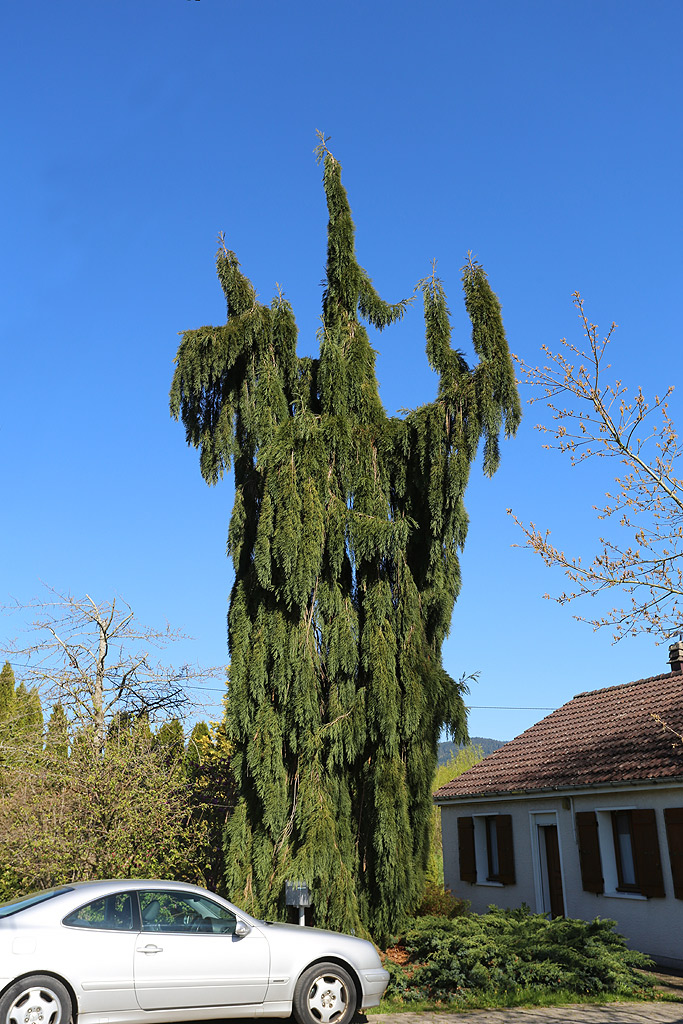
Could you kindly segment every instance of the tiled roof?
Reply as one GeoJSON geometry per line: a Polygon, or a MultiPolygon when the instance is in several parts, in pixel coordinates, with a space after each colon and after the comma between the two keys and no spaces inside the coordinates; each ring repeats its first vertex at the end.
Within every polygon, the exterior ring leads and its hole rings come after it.
{"type": "Polygon", "coordinates": [[[670,673],[617,686],[582,693],[439,790],[435,798],[443,799],[570,787],[635,780],[683,778],[683,743],[674,733],[683,734],[683,673],[670,673]],[[668,728],[656,722],[652,715],[658,715],[668,728]]]}

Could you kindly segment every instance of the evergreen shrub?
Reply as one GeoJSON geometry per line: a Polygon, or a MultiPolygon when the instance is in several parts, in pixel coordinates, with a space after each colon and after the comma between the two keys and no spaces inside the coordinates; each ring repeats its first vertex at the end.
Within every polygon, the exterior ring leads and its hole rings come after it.
{"type": "Polygon", "coordinates": [[[441,882],[428,878],[426,882],[421,902],[417,911],[417,917],[442,917],[450,919],[467,913],[469,905],[468,901],[463,900],[453,894],[450,889],[445,888],[441,882]]]}
{"type": "Polygon", "coordinates": [[[417,918],[403,940],[407,958],[404,966],[392,965],[389,994],[408,999],[426,999],[467,1003],[474,994],[486,992],[494,996],[512,996],[520,990],[541,989],[561,990],[581,996],[643,996],[654,982],[639,972],[653,965],[647,956],[627,948],[624,938],[614,931],[615,921],[598,919],[588,922],[572,919],[549,919],[544,915],[532,914],[527,907],[510,911],[491,906],[485,915],[468,914],[449,919],[441,917],[417,918]]]}

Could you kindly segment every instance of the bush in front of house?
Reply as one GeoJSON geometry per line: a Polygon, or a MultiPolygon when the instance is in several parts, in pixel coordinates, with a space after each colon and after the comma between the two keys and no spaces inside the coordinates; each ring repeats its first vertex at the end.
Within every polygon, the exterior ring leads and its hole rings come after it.
{"type": "Polygon", "coordinates": [[[511,997],[523,990],[561,990],[581,996],[643,996],[653,983],[638,972],[652,966],[650,958],[627,948],[624,938],[614,931],[615,921],[597,919],[591,922],[569,919],[549,919],[526,908],[507,910],[491,907],[485,915],[469,914],[448,920],[441,917],[426,917],[416,920],[404,939],[406,964],[393,972],[390,988],[398,997],[469,1003],[472,997],[486,993],[494,997],[511,997]]]}
{"type": "Polygon", "coordinates": [[[425,885],[421,902],[416,912],[416,917],[420,918],[426,916],[450,919],[468,913],[470,902],[455,896],[449,889],[444,888],[443,884],[432,879],[427,879],[425,885]]]}

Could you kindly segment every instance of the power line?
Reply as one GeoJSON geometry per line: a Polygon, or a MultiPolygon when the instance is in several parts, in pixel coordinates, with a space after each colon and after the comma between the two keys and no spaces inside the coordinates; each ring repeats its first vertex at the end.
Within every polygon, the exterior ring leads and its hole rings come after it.
{"type": "MultiPolygon", "coordinates": [[[[532,706],[496,706],[474,705],[467,705],[468,710],[504,710],[508,711],[513,710],[536,710],[555,711],[556,707],[532,706]]],[[[227,686],[215,687],[187,684],[186,689],[193,691],[210,692],[221,693],[227,696],[227,686]]],[[[18,664],[16,667],[28,667],[30,666],[18,664]]]]}

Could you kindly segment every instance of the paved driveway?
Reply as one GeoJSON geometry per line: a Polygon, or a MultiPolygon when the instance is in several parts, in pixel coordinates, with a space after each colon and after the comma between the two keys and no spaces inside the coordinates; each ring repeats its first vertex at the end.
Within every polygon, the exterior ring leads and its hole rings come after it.
{"type": "Polygon", "coordinates": [[[430,1013],[374,1014],[367,1017],[369,1024],[651,1024],[683,1024],[683,1003],[645,1003],[623,1003],[603,1005],[578,1005],[561,1007],[466,1011],[456,1014],[434,1012],[430,1013]]]}

